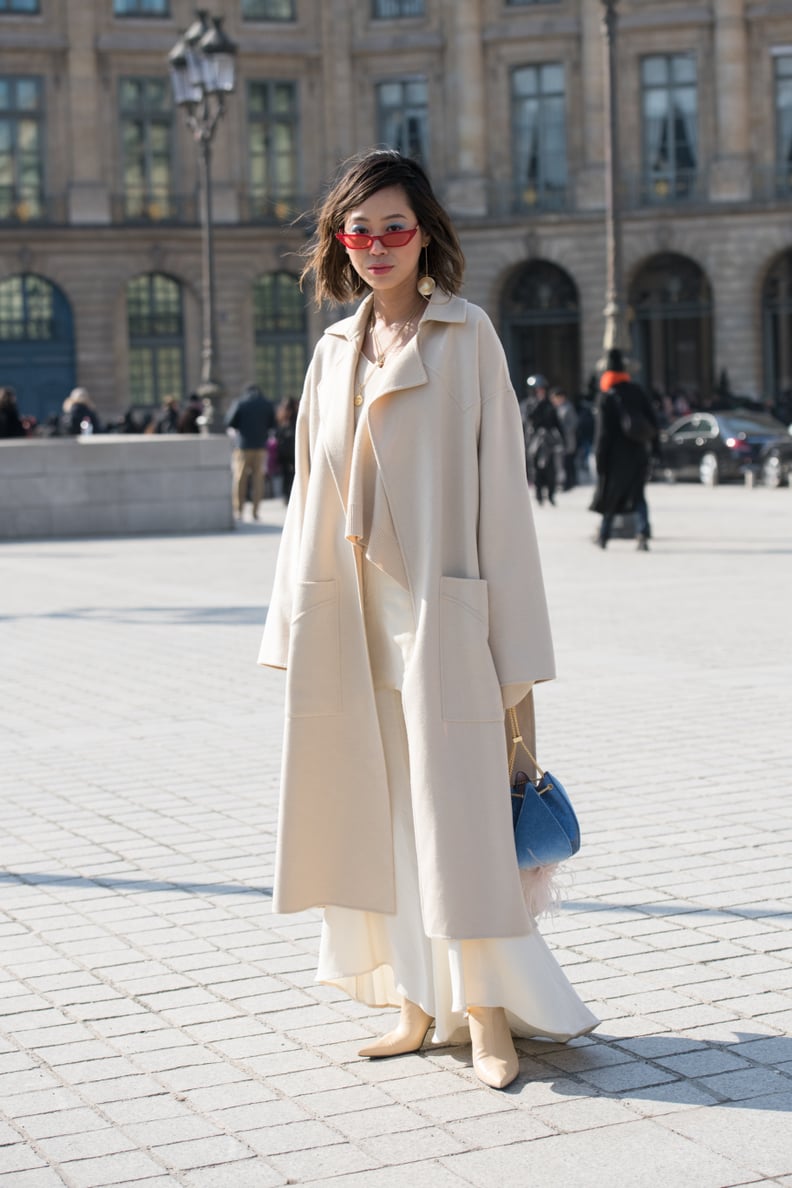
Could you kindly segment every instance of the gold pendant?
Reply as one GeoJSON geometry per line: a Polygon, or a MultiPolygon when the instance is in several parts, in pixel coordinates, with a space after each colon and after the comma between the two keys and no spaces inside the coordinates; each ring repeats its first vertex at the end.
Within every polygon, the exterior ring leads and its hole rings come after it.
{"type": "Polygon", "coordinates": [[[354,405],[358,407],[363,404],[363,395],[361,391],[358,391],[354,397],[354,405]]]}

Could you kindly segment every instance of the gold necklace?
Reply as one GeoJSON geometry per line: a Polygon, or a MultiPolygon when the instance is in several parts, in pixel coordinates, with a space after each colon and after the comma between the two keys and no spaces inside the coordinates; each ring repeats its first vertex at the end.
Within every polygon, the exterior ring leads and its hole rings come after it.
{"type": "MultiPolygon", "coordinates": [[[[364,402],[365,387],[373,373],[373,370],[380,365],[367,360],[366,361],[369,365],[361,379],[354,396],[354,405],[359,408],[364,402]]],[[[365,358],[365,356],[360,357],[365,358]]]]}
{"type": "MultiPolygon", "coordinates": [[[[422,306],[412,311],[410,315],[400,323],[396,323],[393,337],[387,347],[383,350],[380,345],[376,335],[375,323],[376,317],[372,309],[370,324],[371,337],[376,359],[376,363],[379,368],[383,368],[387,354],[389,354],[400,341],[405,331],[415,322],[416,318],[422,311],[424,303],[422,301],[422,306]]],[[[392,331],[395,326],[391,326],[392,331]]]]}

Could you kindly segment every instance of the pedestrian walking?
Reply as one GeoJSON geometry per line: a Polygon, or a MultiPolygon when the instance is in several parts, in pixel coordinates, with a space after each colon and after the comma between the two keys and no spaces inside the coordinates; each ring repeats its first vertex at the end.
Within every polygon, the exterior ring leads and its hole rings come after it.
{"type": "Polygon", "coordinates": [[[457,296],[465,264],[455,231],[420,165],[392,150],[375,150],[347,163],[322,202],[303,275],[312,279],[317,300],[341,304],[363,297],[356,312],[327,328],[310,363],[297,420],[296,469],[259,661],[287,671],[286,718],[274,900],[277,913],[324,906],[317,978],[372,1006],[399,1006],[396,1028],[360,1052],[370,1058],[419,1050],[434,1019],[434,1042],[472,1041],[474,1069],[482,1082],[500,1089],[519,1071],[511,1031],[565,1040],[597,1026],[540,936],[522,894],[512,829],[504,712],[513,705],[525,732],[533,733],[532,685],[554,676],[554,662],[521,440],[519,411],[501,345],[485,312],[457,296]]]}
{"type": "Polygon", "coordinates": [[[293,485],[295,474],[295,459],[296,423],[298,404],[297,400],[293,398],[285,398],[279,405],[276,411],[276,430],[278,467],[282,482],[281,487],[281,492],[284,502],[288,503],[293,485]]]}
{"type": "Polygon", "coordinates": [[[275,425],[275,409],[257,384],[248,384],[239,399],[234,402],[226,414],[226,429],[235,429],[239,435],[239,444],[234,451],[234,514],[241,520],[249,489],[254,521],[258,519],[258,508],[264,495],[264,470],[267,464],[267,439],[275,425]]]}
{"type": "Polygon", "coordinates": [[[634,513],[637,523],[638,550],[648,551],[651,533],[645,487],[648,477],[651,451],[657,448],[658,428],[652,404],[641,387],[633,382],[625,369],[622,352],[615,349],[607,353],[607,368],[600,381],[601,394],[598,404],[595,449],[598,478],[591,509],[603,516],[596,542],[603,550],[607,546],[615,516],[634,513]]]}
{"type": "Polygon", "coordinates": [[[559,422],[563,446],[563,490],[568,491],[576,487],[576,460],[578,441],[577,437],[578,415],[572,403],[563,388],[555,387],[550,391],[550,398],[559,422]]]}
{"type": "Polygon", "coordinates": [[[555,494],[557,482],[557,460],[563,449],[563,441],[562,428],[556,410],[548,397],[547,388],[537,388],[536,393],[536,402],[528,417],[531,429],[528,447],[528,456],[534,481],[534,487],[537,501],[541,506],[546,496],[551,505],[555,505],[555,494]]]}

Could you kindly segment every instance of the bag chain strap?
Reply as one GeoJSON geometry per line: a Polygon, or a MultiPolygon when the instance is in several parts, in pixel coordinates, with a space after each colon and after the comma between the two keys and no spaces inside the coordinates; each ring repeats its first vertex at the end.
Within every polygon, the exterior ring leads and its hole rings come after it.
{"type": "Polygon", "coordinates": [[[525,751],[538,775],[539,782],[544,779],[545,773],[523,739],[514,707],[511,707],[508,711],[512,737],[512,744],[509,759],[509,765],[510,779],[514,773],[514,767],[518,744],[525,751]]]}

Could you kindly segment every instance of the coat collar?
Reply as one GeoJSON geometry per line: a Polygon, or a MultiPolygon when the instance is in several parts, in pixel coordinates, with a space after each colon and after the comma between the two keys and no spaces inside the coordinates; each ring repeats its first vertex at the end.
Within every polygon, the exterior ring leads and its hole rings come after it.
{"type": "MultiPolygon", "coordinates": [[[[346,341],[352,349],[345,351],[330,384],[320,386],[319,397],[324,430],[323,435],[324,445],[342,503],[346,509],[348,495],[354,430],[353,389],[359,352],[370,316],[373,297],[370,293],[352,315],[333,324],[325,330],[325,336],[346,341]]],[[[388,370],[389,385],[374,399],[373,403],[392,393],[426,384],[427,376],[418,348],[417,334],[397,356],[388,370]]],[[[464,323],[467,317],[467,303],[464,299],[435,290],[423,314],[422,322],[464,323]]]]}
{"type": "MultiPolygon", "coordinates": [[[[467,317],[467,301],[457,296],[450,296],[437,288],[427,303],[427,308],[422,317],[423,322],[433,321],[451,323],[464,323],[467,317]]],[[[373,294],[369,293],[352,315],[333,324],[324,331],[326,335],[344,338],[351,342],[359,343],[365,333],[366,326],[371,313],[373,294]]]]}

